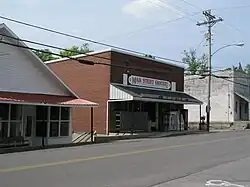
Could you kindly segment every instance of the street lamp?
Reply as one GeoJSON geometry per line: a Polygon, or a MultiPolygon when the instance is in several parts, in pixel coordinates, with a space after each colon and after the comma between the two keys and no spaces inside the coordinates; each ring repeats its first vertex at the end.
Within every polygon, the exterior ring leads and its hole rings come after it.
{"type": "Polygon", "coordinates": [[[212,56],[218,52],[219,51],[225,48],[233,46],[239,47],[243,47],[244,45],[245,44],[241,42],[241,43],[230,44],[223,46],[219,48],[214,52],[213,53],[211,56],[212,56]]]}
{"type": "Polygon", "coordinates": [[[209,78],[208,81],[208,103],[206,108],[207,116],[207,130],[209,133],[210,125],[210,119],[211,103],[210,104],[211,97],[211,75],[212,77],[211,68],[211,62],[212,56],[221,50],[228,47],[233,46],[241,47],[244,46],[244,43],[238,43],[226,45],[221,47],[211,54],[211,41],[210,43],[209,54],[209,58],[208,73],[209,71],[208,78],[209,78]]]}

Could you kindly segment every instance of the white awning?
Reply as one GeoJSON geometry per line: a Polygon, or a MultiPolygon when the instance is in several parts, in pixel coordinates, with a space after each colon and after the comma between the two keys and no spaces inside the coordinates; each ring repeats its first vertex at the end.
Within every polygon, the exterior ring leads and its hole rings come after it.
{"type": "Polygon", "coordinates": [[[200,105],[203,103],[202,102],[195,98],[183,92],[177,92],[165,90],[156,89],[131,86],[116,84],[111,84],[110,87],[110,97],[109,101],[111,102],[122,101],[129,101],[133,100],[137,101],[154,102],[170,103],[181,104],[193,104],[200,105]]]}

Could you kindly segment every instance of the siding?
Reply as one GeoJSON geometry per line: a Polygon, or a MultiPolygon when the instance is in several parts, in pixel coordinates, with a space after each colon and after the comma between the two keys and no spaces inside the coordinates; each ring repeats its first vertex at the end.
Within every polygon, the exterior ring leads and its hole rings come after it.
{"type": "Polygon", "coordinates": [[[125,92],[120,90],[114,86],[112,85],[110,85],[110,97],[111,101],[112,99],[116,99],[120,100],[118,99],[125,100],[132,100],[133,98],[134,97],[129,94],[125,92]]]}
{"type": "MultiPolygon", "coordinates": [[[[35,62],[35,58],[28,55],[27,51],[25,52],[26,49],[22,49],[4,44],[0,44],[0,53],[7,53],[7,55],[0,56],[0,61],[1,65],[0,72],[0,90],[3,91],[13,92],[36,93],[42,94],[61,95],[68,95],[70,94],[68,90],[59,84],[53,75],[47,71],[45,69],[40,62],[35,62]]],[[[10,42],[6,38],[5,41],[10,42]]]]}

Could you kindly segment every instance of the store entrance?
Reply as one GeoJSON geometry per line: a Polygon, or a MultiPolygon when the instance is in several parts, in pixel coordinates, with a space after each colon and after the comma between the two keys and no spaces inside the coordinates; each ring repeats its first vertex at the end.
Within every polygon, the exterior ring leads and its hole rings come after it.
{"type": "Polygon", "coordinates": [[[149,131],[158,131],[158,124],[156,110],[156,103],[150,102],[145,102],[147,103],[143,103],[143,111],[146,112],[147,112],[148,116],[148,121],[149,131]]]}

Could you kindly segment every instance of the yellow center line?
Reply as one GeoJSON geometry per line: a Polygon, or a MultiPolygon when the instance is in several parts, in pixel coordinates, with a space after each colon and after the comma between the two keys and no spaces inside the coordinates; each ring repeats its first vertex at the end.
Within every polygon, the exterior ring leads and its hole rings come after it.
{"type": "Polygon", "coordinates": [[[120,153],[114,154],[108,154],[104,155],[87,157],[62,161],[46,163],[32,165],[16,166],[18,167],[4,168],[0,169],[0,173],[4,173],[21,171],[26,170],[40,168],[55,166],[69,164],[82,162],[87,161],[98,160],[103,159],[116,157],[123,156],[133,155],[138,154],[151,152],[164,150],[169,149],[184,147],[196,145],[200,145],[217,142],[228,140],[233,140],[240,139],[246,137],[250,137],[248,136],[241,136],[234,138],[220,139],[208,141],[198,142],[169,146],[165,146],[156,148],[146,149],[134,151],[120,153]]]}

